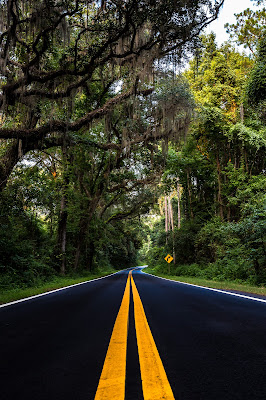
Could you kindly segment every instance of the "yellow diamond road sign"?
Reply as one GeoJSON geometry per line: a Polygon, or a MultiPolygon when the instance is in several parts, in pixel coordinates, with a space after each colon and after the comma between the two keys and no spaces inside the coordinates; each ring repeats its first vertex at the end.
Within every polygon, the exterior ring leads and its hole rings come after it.
{"type": "Polygon", "coordinates": [[[174,259],[173,258],[172,256],[168,254],[165,258],[165,259],[168,263],[172,263],[170,262],[174,259]]]}

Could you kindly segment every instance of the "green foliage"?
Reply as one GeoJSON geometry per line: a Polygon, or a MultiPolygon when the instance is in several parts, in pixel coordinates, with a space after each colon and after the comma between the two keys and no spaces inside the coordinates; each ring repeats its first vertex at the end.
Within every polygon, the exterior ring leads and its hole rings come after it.
{"type": "Polygon", "coordinates": [[[261,103],[265,102],[266,98],[266,29],[262,33],[259,43],[258,55],[257,60],[249,78],[247,85],[247,94],[248,100],[251,105],[255,106],[261,103]]]}
{"type": "Polygon", "coordinates": [[[16,197],[16,193],[12,192],[1,196],[0,225],[0,288],[16,286],[22,287],[33,286],[52,276],[54,272],[50,265],[51,247],[52,243],[47,233],[40,224],[37,218],[24,210],[20,201],[16,197]]]}
{"type": "MultiPolygon", "coordinates": [[[[181,210],[181,228],[174,231],[174,244],[172,233],[168,234],[167,243],[163,222],[155,227],[156,233],[150,232],[152,246],[147,256],[150,266],[157,265],[161,272],[168,273],[167,263],[160,262],[162,255],[175,251],[176,259],[175,265],[171,265],[171,274],[209,279],[248,282],[258,285],[264,285],[266,281],[266,201],[265,154],[266,146],[265,125],[260,117],[263,107],[253,109],[245,103],[245,87],[252,62],[245,56],[238,53],[227,43],[219,48],[215,42],[215,34],[203,36],[197,55],[190,64],[190,68],[185,73],[198,104],[197,115],[191,126],[190,136],[181,149],[170,147],[162,182],[165,193],[169,193],[176,181],[182,185],[181,210]]],[[[261,90],[261,105],[266,91],[262,85],[263,77],[261,71],[260,82],[253,79],[257,66],[265,61],[264,36],[262,36],[258,58],[249,81],[253,91],[257,93],[261,90]]],[[[177,214],[177,204],[173,201],[175,219],[177,214]]]]}
{"type": "Polygon", "coordinates": [[[102,234],[98,236],[98,242],[95,241],[96,250],[95,261],[95,266],[109,265],[116,269],[126,268],[137,264],[137,250],[141,247],[142,239],[140,232],[140,225],[133,221],[128,222],[126,221],[121,221],[121,222],[104,226],[102,234]]]}
{"type": "Polygon", "coordinates": [[[0,304],[2,304],[37,295],[42,293],[87,281],[105,276],[111,274],[115,272],[115,270],[108,268],[100,268],[97,270],[95,270],[93,274],[89,273],[88,275],[88,271],[79,271],[79,273],[72,273],[65,276],[55,276],[47,277],[45,282],[39,280],[35,282],[34,286],[30,287],[19,287],[14,285],[14,288],[10,286],[10,282],[7,280],[11,277],[5,275],[0,277],[1,286],[0,299],[0,304]],[[6,278],[6,285],[2,284],[6,278]]]}
{"type": "Polygon", "coordinates": [[[175,231],[174,243],[176,262],[177,265],[191,264],[195,261],[196,253],[195,242],[197,233],[199,229],[199,225],[193,221],[188,221],[183,223],[181,229],[175,231]]]}
{"type": "Polygon", "coordinates": [[[226,134],[229,140],[234,146],[241,145],[247,148],[251,148],[252,153],[256,153],[258,151],[262,149],[264,152],[266,145],[266,129],[265,127],[259,130],[255,130],[250,127],[240,123],[237,123],[231,126],[229,130],[226,134]]]}
{"type": "Polygon", "coordinates": [[[196,57],[190,61],[190,68],[184,73],[189,82],[197,103],[200,106],[205,106],[219,108],[223,111],[224,115],[231,121],[235,121],[237,108],[243,100],[243,95],[242,91],[244,87],[248,71],[252,68],[253,62],[246,56],[239,53],[229,44],[224,44],[219,48],[216,43],[214,34],[201,36],[201,46],[196,57]]]}
{"type": "MultiPolygon", "coordinates": [[[[40,52],[39,61],[30,41],[27,55],[22,41],[6,42],[6,48],[14,46],[13,57],[4,69],[10,80],[8,87],[3,75],[1,101],[8,105],[1,119],[0,136],[14,138],[0,143],[0,185],[5,186],[0,199],[0,286],[33,286],[57,273],[76,273],[88,269],[92,271],[103,268],[136,266],[139,257],[166,272],[210,279],[248,281],[258,284],[266,283],[265,234],[265,161],[266,133],[264,124],[265,106],[265,69],[266,41],[263,33],[254,67],[248,79],[253,63],[249,57],[239,53],[228,43],[218,47],[214,34],[204,35],[198,40],[195,55],[183,76],[175,76],[157,63],[157,69],[152,68],[163,52],[167,53],[180,36],[180,21],[184,23],[183,13],[176,1],[160,2],[153,7],[140,2],[130,1],[125,9],[119,2],[102,2],[102,11],[98,13],[100,4],[90,5],[80,2],[87,7],[87,21],[81,10],[67,17],[69,36],[51,27],[46,36],[37,23],[36,29],[41,31],[36,45],[40,52]],[[148,216],[152,207],[158,213],[157,198],[170,193],[171,199],[175,229],[165,233],[166,210],[160,205],[161,218],[156,215],[149,227],[142,215],[148,216]],[[168,253],[175,256],[175,264],[168,265],[164,258],[168,253]],[[189,124],[194,106],[198,107],[187,136],[189,124]],[[24,153],[24,160],[10,173],[24,153]],[[179,13],[174,21],[172,16],[176,9],[179,13]],[[149,49],[158,47],[154,54],[149,49]],[[126,53],[130,46],[133,54],[126,53]],[[35,69],[43,76],[40,80],[35,69]]],[[[258,13],[245,12],[238,24],[229,29],[237,31],[239,41],[251,46],[265,11],[258,13]]],[[[207,2],[188,2],[186,28],[180,37],[187,37],[188,24],[198,18],[197,8],[207,2]]],[[[21,27],[28,25],[26,19],[9,31],[12,37],[19,25],[23,41],[30,39],[21,27]]],[[[51,20],[44,14],[44,20],[52,24],[61,14],[52,9],[51,20]]],[[[72,10],[75,2],[65,2],[66,10],[72,10]]],[[[24,13],[19,6],[13,13],[24,13]]]]}
{"type": "MultiPolygon", "coordinates": [[[[249,49],[252,53],[254,53],[263,28],[266,22],[266,10],[264,6],[261,10],[252,10],[248,8],[242,12],[234,15],[237,20],[236,24],[232,24],[226,23],[225,27],[230,35],[230,38],[234,40],[237,44],[244,45],[244,47],[249,49]]],[[[263,4],[266,2],[263,0],[259,1],[256,1],[257,5],[263,4]]]]}
{"type": "Polygon", "coordinates": [[[148,253],[147,258],[147,260],[146,258],[148,264],[153,266],[157,265],[164,266],[166,267],[167,265],[166,261],[163,259],[167,256],[165,247],[163,246],[159,247],[155,245],[154,244],[148,253]]]}
{"type": "Polygon", "coordinates": [[[40,154],[35,162],[19,164],[11,176],[6,190],[1,193],[0,198],[0,284],[3,288],[15,286],[23,287],[34,286],[48,279],[56,273],[52,259],[53,251],[55,243],[55,233],[54,224],[57,220],[58,183],[53,176],[51,172],[52,165],[48,159],[44,160],[40,154]]]}

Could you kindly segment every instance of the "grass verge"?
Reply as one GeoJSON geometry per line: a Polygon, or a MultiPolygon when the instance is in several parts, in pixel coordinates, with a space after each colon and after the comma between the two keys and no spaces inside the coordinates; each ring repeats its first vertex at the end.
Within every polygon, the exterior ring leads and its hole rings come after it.
{"type": "Polygon", "coordinates": [[[43,293],[53,290],[69,286],[75,284],[95,279],[117,272],[116,270],[109,269],[107,270],[100,270],[96,273],[93,274],[83,275],[81,277],[61,276],[57,276],[50,280],[42,284],[35,287],[23,288],[17,288],[6,290],[0,291],[0,304],[3,304],[29,297],[43,293]]]}
{"type": "Polygon", "coordinates": [[[160,273],[156,267],[152,268],[153,267],[148,267],[143,271],[150,274],[172,280],[188,283],[201,286],[218,289],[251,294],[256,294],[266,296],[266,287],[253,286],[249,284],[241,283],[242,284],[232,281],[221,281],[209,280],[202,278],[195,277],[177,276],[169,275],[160,273]]]}

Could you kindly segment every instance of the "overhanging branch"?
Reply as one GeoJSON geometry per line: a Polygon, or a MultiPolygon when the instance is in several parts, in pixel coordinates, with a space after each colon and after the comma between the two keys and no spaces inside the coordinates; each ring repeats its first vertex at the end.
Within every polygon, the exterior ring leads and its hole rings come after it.
{"type": "MultiPolygon", "coordinates": [[[[123,101],[136,94],[133,89],[125,93],[119,95],[111,99],[102,107],[92,111],[88,113],[83,117],[71,123],[59,120],[51,121],[39,127],[31,129],[15,128],[16,129],[8,128],[0,128],[0,138],[5,139],[22,139],[33,138],[33,137],[37,140],[45,137],[51,133],[59,133],[76,132],[80,130],[81,128],[88,127],[93,121],[103,117],[111,111],[115,105],[121,104],[123,101]]],[[[149,89],[141,90],[137,92],[137,95],[141,95],[146,96],[150,94],[154,91],[154,87],[149,89]]]]}

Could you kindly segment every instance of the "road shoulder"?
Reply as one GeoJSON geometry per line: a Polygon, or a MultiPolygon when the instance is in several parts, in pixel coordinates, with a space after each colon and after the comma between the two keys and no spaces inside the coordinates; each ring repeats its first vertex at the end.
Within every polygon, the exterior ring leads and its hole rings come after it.
{"type": "Polygon", "coordinates": [[[248,285],[227,281],[216,281],[203,279],[194,277],[176,276],[163,274],[159,272],[155,269],[149,267],[144,269],[143,268],[143,272],[154,276],[182,283],[185,283],[202,287],[213,289],[221,290],[225,292],[237,294],[245,296],[250,296],[261,299],[266,300],[266,287],[259,287],[248,285]]]}

